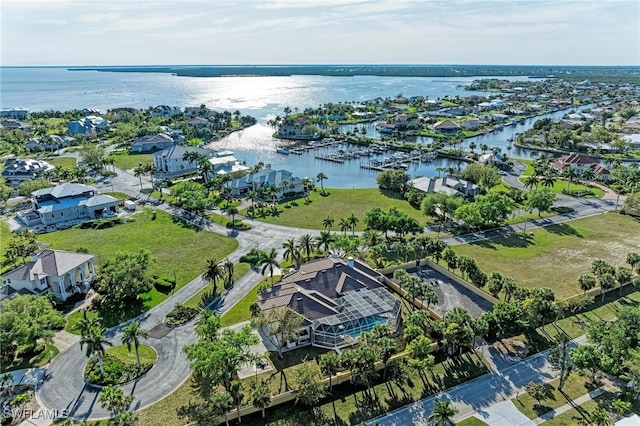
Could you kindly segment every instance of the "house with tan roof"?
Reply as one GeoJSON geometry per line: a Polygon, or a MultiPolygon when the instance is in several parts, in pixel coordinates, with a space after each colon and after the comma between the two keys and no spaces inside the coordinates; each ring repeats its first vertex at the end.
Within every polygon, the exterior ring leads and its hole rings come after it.
{"type": "Polygon", "coordinates": [[[450,120],[444,120],[438,122],[434,124],[433,129],[435,132],[449,134],[454,134],[463,129],[460,126],[454,122],[450,120]]]}
{"type": "Polygon", "coordinates": [[[392,295],[383,284],[383,276],[364,262],[350,257],[346,261],[335,256],[308,262],[300,266],[298,270],[284,277],[281,282],[262,291],[258,296],[258,307],[264,311],[280,308],[288,308],[303,318],[298,340],[285,344],[287,349],[310,345],[318,347],[337,350],[353,345],[361,334],[370,331],[375,325],[384,324],[394,333],[401,324],[401,302],[392,295]]]}
{"type": "Polygon", "coordinates": [[[16,292],[26,294],[34,294],[39,295],[51,292],[55,298],[65,301],[72,294],[87,291],[90,284],[96,277],[95,259],[94,255],[56,250],[44,250],[32,256],[29,262],[2,275],[4,289],[11,290],[6,293],[16,292]]]}

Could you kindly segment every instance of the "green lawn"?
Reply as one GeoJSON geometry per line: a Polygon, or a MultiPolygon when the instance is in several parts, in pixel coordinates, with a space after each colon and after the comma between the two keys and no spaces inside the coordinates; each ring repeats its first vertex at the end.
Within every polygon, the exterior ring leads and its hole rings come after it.
{"type": "MultiPolygon", "coordinates": [[[[562,194],[562,191],[567,189],[567,181],[559,179],[555,181],[554,186],[549,189],[558,194],[562,194]]],[[[604,195],[604,191],[600,188],[593,186],[587,185],[587,189],[595,194],[593,195],[589,195],[583,198],[602,198],[604,195]]],[[[569,186],[570,191],[585,191],[585,185],[581,183],[576,183],[574,180],[569,186]]],[[[525,184],[527,178],[519,178],[521,183],[525,184]]],[[[539,188],[545,188],[544,186],[540,185],[539,188]]]]}
{"type": "Polygon", "coordinates": [[[147,153],[127,153],[119,151],[118,152],[114,152],[108,155],[114,158],[114,165],[118,168],[122,170],[129,170],[137,167],[140,163],[145,164],[153,164],[153,154],[147,153]]]}
{"type": "Polygon", "coordinates": [[[72,168],[77,167],[77,162],[76,158],[72,157],[52,157],[50,158],[46,158],[45,162],[46,161],[52,165],[59,167],[72,168]]]}
{"type": "MultiPolygon", "coordinates": [[[[126,363],[137,363],[135,348],[132,346],[130,351],[128,350],[126,345],[117,345],[121,342],[112,342],[115,346],[111,347],[106,350],[106,354],[117,358],[126,363]]],[[[140,363],[155,363],[157,359],[157,354],[155,350],[149,346],[145,345],[141,343],[139,346],[140,363]]]]}
{"type": "MultiPolygon", "coordinates": [[[[611,401],[612,401],[618,398],[610,392],[604,392],[603,394],[582,404],[577,407],[559,415],[552,419],[544,423],[545,425],[556,426],[568,426],[583,425],[587,426],[592,424],[589,420],[590,414],[597,409],[602,408],[609,409],[611,401]]],[[[637,402],[631,406],[631,413],[627,413],[627,416],[632,413],[640,413],[640,402],[637,402]]]]}
{"type": "MultiPolygon", "coordinates": [[[[204,231],[197,227],[178,220],[157,209],[157,220],[152,220],[152,208],[144,208],[134,215],[127,223],[100,230],[75,228],[39,235],[39,241],[50,243],[52,249],[56,249],[73,251],[81,247],[96,255],[97,266],[101,265],[118,251],[134,251],[146,248],[157,261],[150,268],[148,274],[161,277],[177,278],[177,290],[203,272],[208,257],[222,259],[235,250],[239,244],[235,240],[215,233],[204,231]]],[[[154,289],[140,296],[139,304],[126,306],[127,312],[103,314],[107,326],[114,325],[139,314],[155,306],[168,296],[154,289]]]]}
{"type": "Polygon", "coordinates": [[[484,426],[489,425],[476,417],[469,417],[455,424],[458,426],[484,426]]]}
{"type": "Polygon", "coordinates": [[[473,257],[487,274],[497,270],[513,278],[519,286],[531,288],[549,287],[554,290],[558,298],[565,298],[580,292],[577,282],[578,275],[591,271],[591,262],[597,258],[605,260],[617,266],[623,266],[627,252],[637,251],[640,244],[640,221],[631,217],[614,213],[610,213],[576,220],[531,231],[534,236],[524,235],[520,233],[499,237],[475,243],[455,246],[454,251],[459,255],[467,255],[473,257]]]}
{"type": "Polygon", "coordinates": [[[511,400],[516,407],[524,414],[531,419],[535,419],[547,412],[557,408],[565,404],[570,401],[588,393],[591,389],[587,387],[588,379],[584,376],[580,376],[576,371],[570,375],[562,389],[562,393],[557,389],[559,378],[545,384],[546,397],[539,406],[535,399],[523,392],[518,397],[511,400]]]}
{"type": "MultiPolygon", "coordinates": [[[[221,325],[224,327],[250,320],[251,318],[249,309],[250,305],[257,301],[258,290],[265,284],[270,284],[270,276],[262,280],[232,307],[221,316],[221,325]]],[[[281,276],[274,276],[274,283],[280,282],[281,276]]]]}
{"type": "Polygon", "coordinates": [[[15,358],[12,363],[0,365],[0,373],[20,369],[36,367],[41,367],[45,365],[53,358],[59,354],[58,348],[51,344],[45,344],[45,348],[41,353],[37,354],[30,358],[15,358]]]}
{"type": "MultiPolygon", "coordinates": [[[[268,216],[256,219],[271,223],[295,227],[313,229],[323,229],[322,220],[329,216],[334,219],[333,230],[339,232],[339,223],[341,218],[346,218],[353,214],[360,220],[355,230],[360,231],[365,230],[364,213],[374,207],[378,207],[386,211],[393,206],[417,219],[423,224],[427,224],[427,218],[419,210],[414,208],[405,200],[401,198],[396,194],[384,192],[376,188],[352,189],[341,189],[325,188],[327,196],[320,195],[319,187],[317,192],[310,192],[310,204],[306,205],[303,198],[297,199],[292,207],[285,208],[287,202],[283,202],[278,205],[278,216],[268,216]]],[[[241,214],[247,214],[244,210],[241,214]]]]}

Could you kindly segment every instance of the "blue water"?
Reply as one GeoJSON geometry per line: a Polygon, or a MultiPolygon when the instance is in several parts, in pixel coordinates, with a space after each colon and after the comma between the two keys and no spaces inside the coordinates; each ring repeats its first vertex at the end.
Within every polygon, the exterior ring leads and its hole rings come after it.
{"type": "MultiPolygon", "coordinates": [[[[347,161],[342,164],[315,159],[315,155],[335,151],[338,147],[308,152],[300,156],[276,154],[276,144],[282,142],[271,137],[273,130],[266,124],[269,119],[281,113],[285,107],[301,110],[331,102],[358,102],[378,97],[423,96],[433,99],[451,96],[485,95],[481,92],[467,91],[462,88],[475,79],[471,77],[457,78],[387,77],[366,76],[344,77],[309,76],[265,77],[225,77],[221,78],[179,77],[164,73],[116,73],[92,71],[69,71],[64,68],[11,68],[1,67],[0,72],[0,107],[24,107],[32,111],[94,108],[104,111],[111,108],[126,106],[140,108],[165,104],[183,107],[205,105],[216,110],[239,111],[257,118],[259,124],[211,144],[212,148],[222,148],[234,151],[238,159],[252,165],[260,161],[271,164],[275,168],[286,168],[299,177],[315,177],[320,171],[328,175],[327,186],[341,188],[374,187],[377,173],[359,168],[361,163],[369,160],[365,157],[347,161]]],[[[482,143],[503,148],[508,145],[507,139],[531,126],[532,121],[475,139],[478,146],[482,143]]],[[[459,164],[446,159],[439,159],[431,163],[413,163],[407,171],[412,177],[436,175],[438,167],[455,167],[459,164]]],[[[529,157],[531,152],[513,150],[510,155],[529,157]]],[[[368,128],[367,136],[377,136],[372,123],[368,128]]],[[[515,82],[523,78],[501,77],[515,82]]]]}

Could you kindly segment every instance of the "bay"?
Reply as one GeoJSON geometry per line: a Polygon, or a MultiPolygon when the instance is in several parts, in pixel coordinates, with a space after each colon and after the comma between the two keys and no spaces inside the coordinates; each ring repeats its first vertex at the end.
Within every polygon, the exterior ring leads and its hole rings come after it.
{"type": "MultiPolygon", "coordinates": [[[[204,105],[215,110],[239,111],[257,118],[259,124],[209,144],[212,149],[231,149],[239,160],[251,165],[261,161],[277,169],[284,168],[301,177],[313,177],[323,171],[329,178],[326,183],[330,187],[345,188],[374,187],[377,172],[360,168],[360,164],[369,158],[358,158],[341,163],[333,163],[314,158],[347,146],[311,150],[300,156],[278,154],[275,149],[281,142],[271,136],[274,130],[265,123],[288,106],[295,111],[332,102],[360,102],[378,97],[423,96],[431,99],[460,96],[488,95],[482,92],[464,90],[464,86],[477,79],[473,77],[452,78],[355,76],[351,77],[310,76],[260,77],[180,77],[166,73],[150,73],[82,71],[72,71],[59,67],[0,67],[0,107],[22,107],[33,111],[93,108],[103,111],[118,107],[146,108],[163,104],[183,107],[204,105]]],[[[432,162],[413,162],[407,170],[412,177],[437,175],[440,167],[464,167],[455,160],[438,159],[432,162]]],[[[490,146],[505,147],[513,133],[506,129],[499,135],[484,135],[482,142],[490,146]]],[[[512,81],[524,80],[520,77],[495,77],[512,81]]],[[[520,132],[532,124],[526,122],[520,132]]],[[[373,129],[368,135],[376,136],[373,129]]],[[[373,158],[383,159],[381,155],[373,158]]]]}

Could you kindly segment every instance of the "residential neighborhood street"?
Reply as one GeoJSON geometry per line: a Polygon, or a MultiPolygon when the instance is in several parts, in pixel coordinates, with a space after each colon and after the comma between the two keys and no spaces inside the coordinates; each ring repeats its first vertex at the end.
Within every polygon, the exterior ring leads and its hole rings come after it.
{"type": "MultiPolygon", "coordinates": [[[[184,302],[206,285],[199,276],[166,300],[138,318],[143,329],[150,330],[155,337],[147,339],[144,343],[154,348],[158,355],[157,363],[146,375],[122,387],[125,393],[135,395],[133,407],[137,410],[157,402],[178,388],[188,377],[190,373],[188,362],[182,351],[182,347],[196,340],[193,322],[174,329],[168,329],[163,324],[164,316],[179,302],[184,302]]],[[[87,358],[77,342],[47,365],[44,381],[35,393],[42,406],[52,410],[68,410],[72,417],[82,419],[97,419],[109,417],[109,412],[101,407],[97,400],[100,389],[86,384],[83,378],[83,371],[87,358]]],[[[446,392],[444,396],[455,402],[460,411],[457,418],[463,418],[477,412],[481,414],[491,404],[513,397],[531,380],[550,380],[553,376],[546,361],[546,352],[512,365],[501,371],[496,371],[446,392]]],[[[148,203],[173,215],[189,221],[209,231],[231,236],[238,241],[240,247],[229,256],[230,261],[237,262],[241,256],[253,248],[281,250],[282,243],[290,238],[298,238],[305,234],[317,235],[320,231],[286,227],[249,220],[253,229],[232,233],[223,226],[198,218],[178,208],[150,199],[148,203]]],[[[575,212],[529,222],[526,226],[527,230],[614,210],[616,200],[580,200],[560,196],[557,204],[571,206],[575,212]]],[[[147,196],[140,193],[140,183],[137,177],[119,170],[116,177],[100,181],[96,186],[100,192],[117,191],[145,200],[147,196]]],[[[263,278],[258,272],[251,271],[229,288],[218,311],[223,313],[239,300],[263,278]]],[[[417,412],[422,409],[429,414],[433,397],[411,406],[402,408],[377,420],[382,424],[410,424],[417,412]]],[[[525,225],[517,224],[496,229],[449,238],[445,240],[449,245],[461,244],[521,231],[525,225]]],[[[107,337],[115,344],[120,344],[121,325],[108,330],[107,337]]],[[[150,187],[149,182],[142,181],[146,187],[150,187]]]]}

